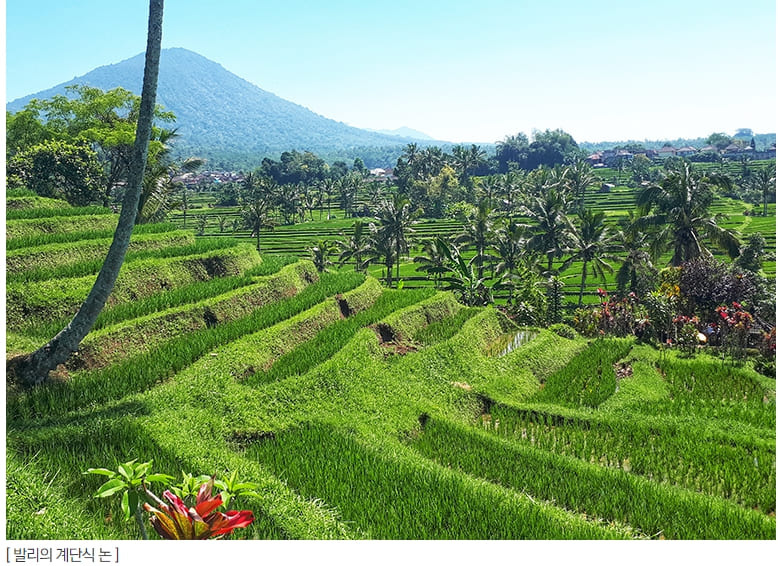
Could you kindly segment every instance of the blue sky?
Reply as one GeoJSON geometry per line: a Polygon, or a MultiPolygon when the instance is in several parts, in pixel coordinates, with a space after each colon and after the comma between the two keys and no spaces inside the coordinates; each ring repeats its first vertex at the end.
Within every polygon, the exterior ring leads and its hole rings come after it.
{"type": "MultiPolygon", "coordinates": [[[[774,0],[681,0],[572,2],[559,0],[393,0],[266,1],[246,0],[166,0],[162,47],[190,48],[262,88],[323,115],[359,127],[390,129],[406,125],[447,141],[495,142],[518,132],[530,134],[533,129],[563,128],[580,141],[696,137],[746,126],[760,132],[776,132],[776,17],[774,0]]],[[[6,0],[6,93],[8,101],[56,85],[101,65],[118,62],[144,51],[148,3],[144,0],[6,0]]]]}

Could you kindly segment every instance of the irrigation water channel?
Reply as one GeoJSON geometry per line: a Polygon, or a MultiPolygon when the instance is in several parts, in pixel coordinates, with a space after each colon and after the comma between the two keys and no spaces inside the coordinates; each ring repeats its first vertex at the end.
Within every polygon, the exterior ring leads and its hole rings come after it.
{"type": "Polygon", "coordinates": [[[539,333],[533,330],[519,330],[514,337],[504,350],[498,354],[498,358],[504,356],[526,343],[535,338],[539,333]]]}

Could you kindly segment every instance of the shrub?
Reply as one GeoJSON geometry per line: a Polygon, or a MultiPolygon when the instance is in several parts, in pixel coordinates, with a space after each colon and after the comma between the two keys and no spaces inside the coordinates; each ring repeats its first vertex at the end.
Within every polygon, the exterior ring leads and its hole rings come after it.
{"type": "Polygon", "coordinates": [[[753,272],[745,271],[735,265],[728,265],[714,259],[698,258],[684,263],[681,268],[678,285],[681,299],[680,306],[683,314],[690,316],[697,315],[703,320],[713,320],[713,311],[721,304],[736,301],[750,305],[758,294],[758,286],[757,277],[753,272]]]}
{"type": "Polygon", "coordinates": [[[601,298],[601,306],[593,309],[578,309],[575,314],[573,320],[576,329],[583,335],[590,336],[607,334],[624,337],[634,335],[642,339],[647,338],[647,329],[650,324],[647,315],[645,307],[640,304],[636,295],[632,292],[619,300],[609,298],[608,293],[602,289],[598,289],[598,293],[601,298]]]}
{"type": "Polygon", "coordinates": [[[76,206],[84,206],[100,199],[104,174],[96,153],[85,143],[73,144],[62,141],[51,140],[43,142],[15,155],[8,163],[8,185],[13,188],[25,187],[44,197],[64,198],[69,203],[76,206]]]}

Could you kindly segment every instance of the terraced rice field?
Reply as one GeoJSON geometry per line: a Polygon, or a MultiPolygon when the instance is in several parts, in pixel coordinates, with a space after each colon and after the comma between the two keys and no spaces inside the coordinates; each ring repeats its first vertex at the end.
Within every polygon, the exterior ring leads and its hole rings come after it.
{"type": "MultiPolygon", "coordinates": [[[[120,462],[153,460],[153,471],[178,475],[183,471],[227,477],[233,472],[258,484],[256,495],[240,500],[240,507],[254,511],[256,522],[235,535],[255,539],[775,539],[775,381],[703,355],[688,359],[626,340],[567,339],[545,329],[518,329],[493,308],[462,308],[450,294],[429,289],[385,290],[375,278],[350,271],[322,274],[293,254],[258,255],[250,244],[234,239],[179,241],[182,232],[158,225],[138,230],[135,256],[129,257],[112,298],[77,356],[59,370],[53,384],[33,391],[7,390],[7,537],[11,539],[131,539],[140,536],[134,522],[121,520],[118,501],[92,498],[102,480],[81,473],[91,467],[116,468],[120,462]]],[[[8,256],[36,258],[15,264],[7,295],[7,356],[29,352],[59,330],[83,298],[96,271],[92,250],[104,247],[104,230],[67,229],[78,216],[47,201],[54,230],[26,228],[7,240],[8,256]],[[62,243],[84,255],[59,251],[62,243]]]]}
{"type": "MultiPolygon", "coordinates": [[[[290,254],[303,258],[308,257],[309,249],[319,240],[337,241],[352,233],[354,219],[346,218],[342,210],[333,207],[334,220],[318,220],[319,212],[314,212],[314,220],[292,225],[280,225],[261,234],[262,253],[269,254],[290,254]]],[[[770,205],[771,217],[748,216],[743,213],[749,206],[742,202],[726,198],[717,198],[712,209],[712,213],[721,213],[728,217],[720,221],[722,225],[739,233],[743,239],[755,232],[762,232],[769,249],[775,249],[775,205],[770,205]]],[[[608,192],[602,192],[595,186],[589,188],[585,196],[586,206],[592,210],[605,212],[608,223],[616,229],[618,222],[635,208],[636,189],[623,186],[615,187],[608,192]]],[[[206,214],[209,218],[204,234],[215,237],[232,237],[256,244],[249,231],[241,229],[220,231],[217,220],[221,215],[235,220],[239,215],[238,207],[222,208],[209,208],[206,203],[205,208],[193,211],[200,214],[206,214]]],[[[458,221],[447,219],[422,219],[413,227],[415,241],[419,242],[439,235],[452,238],[463,231],[463,225],[458,221]]],[[[577,304],[581,278],[582,264],[578,261],[563,272],[564,294],[567,302],[571,307],[577,304]]],[[[408,261],[400,265],[400,277],[404,282],[405,288],[427,288],[433,286],[433,282],[417,269],[418,265],[408,261]]],[[[598,302],[597,289],[601,287],[611,290],[616,288],[615,273],[619,267],[616,263],[613,274],[606,274],[606,281],[589,276],[584,292],[584,303],[598,302]]],[[[764,262],[763,270],[766,276],[775,278],[775,261],[771,259],[764,262]]],[[[368,270],[372,276],[380,278],[386,276],[380,266],[373,266],[368,270]]],[[[180,229],[184,223],[179,212],[172,220],[180,229]]],[[[422,253],[421,245],[415,245],[411,251],[411,257],[422,253]]],[[[714,248],[714,255],[721,259],[727,259],[723,253],[714,248]]],[[[668,263],[671,258],[669,252],[660,262],[668,263]]],[[[508,295],[497,293],[498,302],[505,299],[508,295]]],[[[233,221],[229,219],[224,225],[231,226],[233,221]]],[[[363,218],[363,222],[370,222],[372,218],[363,218]]],[[[190,217],[188,227],[194,226],[190,217]]]]}

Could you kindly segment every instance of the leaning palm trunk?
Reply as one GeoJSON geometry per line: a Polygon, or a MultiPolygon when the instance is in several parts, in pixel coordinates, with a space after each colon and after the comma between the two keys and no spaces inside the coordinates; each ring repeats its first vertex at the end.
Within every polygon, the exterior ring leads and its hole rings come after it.
{"type": "Polygon", "coordinates": [[[71,354],[77,350],[80,343],[93,326],[115,284],[127,250],[137,214],[152,127],[152,121],[155,104],[162,34],[162,21],[164,0],[150,0],[148,34],[141,104],[131,162],[128,174],[128,189],[125,195],[116,231],[104,263],[88,296],[70,323],[47,344],[23,359],[19,360],[15,369],[18,378],[27,385],[38,385],[47,380],[50,371],[66,361],[71,354]]]}

